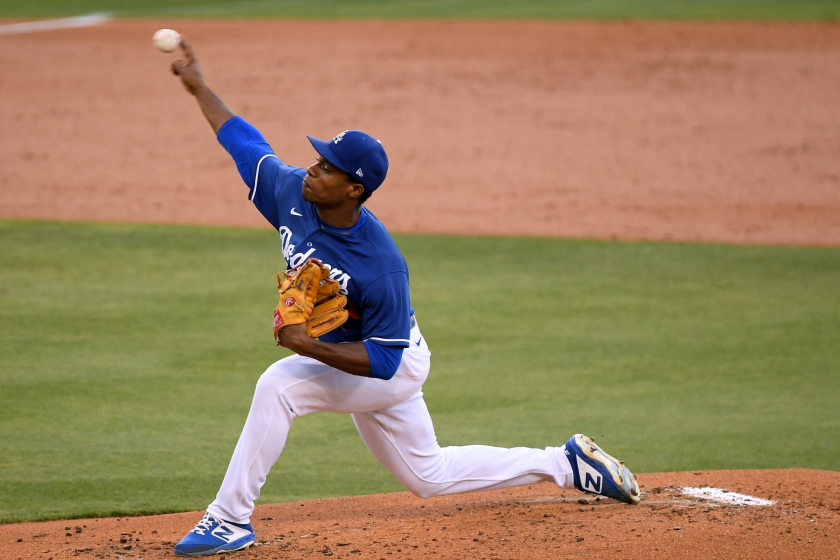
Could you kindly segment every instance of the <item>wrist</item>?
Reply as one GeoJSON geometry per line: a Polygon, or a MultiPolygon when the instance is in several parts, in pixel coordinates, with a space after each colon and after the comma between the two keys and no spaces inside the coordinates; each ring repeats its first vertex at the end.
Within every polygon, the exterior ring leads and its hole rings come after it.
{"type": "Polygon", "coordinates": [[[203,78],[199,77],[190,84],[193,94],[197,97],[203,97],[210,93],[211,91],[208,85],[204,82],[203,78]]]}
{"type": "Polygon", "coordinates": [[[293,351],[298,354],[307,357],[314,357],[312,354],[318,341],[309,337],[306,333],[304,335],[296,338],[294,345],[293,351]]]}

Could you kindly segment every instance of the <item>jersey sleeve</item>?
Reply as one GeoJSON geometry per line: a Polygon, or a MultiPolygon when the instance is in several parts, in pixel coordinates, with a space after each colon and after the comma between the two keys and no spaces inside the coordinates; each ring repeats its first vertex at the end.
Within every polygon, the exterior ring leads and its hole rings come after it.
{"type": "Polygon", "coordinates": [[[395,374],[399,367],[404,349],[402,347],[390,346],[383,346],[369,340],[363,342],[368,354],[370,362],[370,377],[386,380],[390,380],[395,374]]]}
{"type": "Polygon", "coordinates": [[[410,303],[407,273],[400,271],[386,274],[373,281],[365,287],[362,298],[362,329],[363,341],[370,341],[382,346],[391,346],[405,348],[409,346],[410,320],[410,303]]]}
{"type": "Polygon", "coordinates": [[[240,176],[249,188],[249,198],[263,215],[275,228],[279,228],[277,204],[283,187],[297,167],[287,166],[277,157],[261,133],[245,120],[238,116],[230,119],[220,128],[217,139],[233,158],[240,176]]]}

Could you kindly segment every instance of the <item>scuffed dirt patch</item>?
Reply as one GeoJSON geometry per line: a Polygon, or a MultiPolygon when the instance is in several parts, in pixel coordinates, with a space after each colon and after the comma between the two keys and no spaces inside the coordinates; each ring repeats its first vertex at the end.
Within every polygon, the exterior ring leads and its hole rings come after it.
{"type": "MultiPolygon", "coordinates": [[[[631,506],[545,485],[421,500],[406,492],[258,506],[252,519],[260,544],[232,557],[244,559],[307,558],[430,558],[545,559],[562,557],[695,559],[752,558],[820,559],[835,558],[840,542],[840,473],[799,469],[780,470],[661,473],[639,475],[644,497],[640,505],[631,506]],[[684,496],[677,491],[680,486],[715,486],[775,501],[772,506],[730,506],[684,496]]],[[[95,519],[0,525],[0,558],[172,558],[172,547],[200,518],[200,512],[145,517],[95,519]]]]}
{"type": "Polygon", "coordinates": [[[314,160],[306,133],[327,139],[343,129],[362,128],[384,141],[392,164],[387,182],[368,204],[392,231],[471,233],[637,239],[840,245],[840,110],[840,25],[833,23],[669,23],[278,21],[251,22],[116,21],[100,27],[0,37],[0,216],[88,220],[267,225],[247,200],[234,166],[215,140],[194,102],[167,71],[171,58],[152,49],[149,38],[159,27],[176,27],[193,39],[209,81],[235,111],[259,126],[283,160],[304,167],[314,160]]]}

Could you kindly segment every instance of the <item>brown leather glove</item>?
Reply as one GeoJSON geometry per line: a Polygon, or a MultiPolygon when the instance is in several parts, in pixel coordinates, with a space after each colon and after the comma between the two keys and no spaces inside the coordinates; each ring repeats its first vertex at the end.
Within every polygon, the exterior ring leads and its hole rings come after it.
{"type": "Polygon", "coordinates": [[[348,319],[348,312],[344,307],[347,302],[346,297],[339,294],[340,286],[337,281],[329,279],[329,270],[317,259],[311,258],[298,267],[274,276],[278,279],[279,303],[274,312],[274,330],[275,340],[279,330],[290,325],[307,323],[307,332],[310,337],[314,338],[331,331],[343,324],[348,319]]]}
{"type": "Polygon", "coordinates": [[[297,268],[275,275],[278,280],[279,304],[274,312],[274,336],[281,328],[291,325],[304,323],[308,320],[315,305],[315,300],[323,277],[326,270],[318,259],[311,258],[297,268]]]}
{"type": "Polygon", "coordinates": [[[349,314],[345,307],[347,303],[347,298],[339,293],[340,287],[339,283],[334,280],[327,279],[320,286],[316,296],[315,306],[307,323],[307,332],[310,337],[316,338],[337,328],[347,321],[349,314]]]}

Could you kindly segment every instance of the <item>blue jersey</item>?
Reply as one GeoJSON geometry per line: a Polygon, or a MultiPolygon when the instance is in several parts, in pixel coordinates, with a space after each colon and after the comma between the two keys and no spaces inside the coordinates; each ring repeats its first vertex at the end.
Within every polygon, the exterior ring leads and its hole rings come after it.
{"type": "Polygon", "coordinates": [[[350,318],[342,327],[319,337],[322,341],[335,343],[363,341],[389,347],[404,348],[409,346],[410,318],[413,312],[410,306],[407,265],[387,230],[371,212],[362,206],[361,218],[351,228],[339,228],[323,223],[320,219],[315,205],[302,198],[302,186],[306,169],[286,165],[275,156],[270,146],[256,129],[238,116],[224,123],[218,134],[218,140],[233,157],[242,178],[250,189],[249,198],[263,215],[280,233],[283,255],[289,268],[296,267],[310,258],[317,258],[330,268],[330,277],[340,284],[342,294],[347,295],[350,318]]]}

